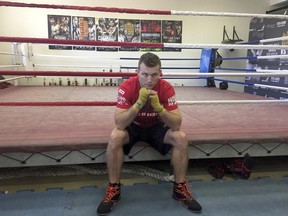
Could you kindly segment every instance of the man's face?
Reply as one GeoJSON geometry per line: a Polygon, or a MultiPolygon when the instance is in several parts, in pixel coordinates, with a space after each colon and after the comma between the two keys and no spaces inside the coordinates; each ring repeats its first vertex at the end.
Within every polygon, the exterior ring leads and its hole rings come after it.
{"type": "Polygon", "coordinates": [[[140,86],[149,89],[153,89],[153,88],[157,83],[160,78],[161,74],[161,70],[159,65],[158,65],[154,67],[147,67],[143,62],[142,64],[141,62],[140,67],[137,72],[139,78],[140,86]]]}
{"type": "Polygon", "coordinates": [[[90,28],[91,27],[94,25],[93,20],[89,20],[88,25],[89,23],[90,28]]]}
{"type": "Polygon", "coordinates": [[[136,35],[140,34],[141,28],[140,24],[136,24],[134,27],[134,30],[135,34],[138,34],[136,35]]]}

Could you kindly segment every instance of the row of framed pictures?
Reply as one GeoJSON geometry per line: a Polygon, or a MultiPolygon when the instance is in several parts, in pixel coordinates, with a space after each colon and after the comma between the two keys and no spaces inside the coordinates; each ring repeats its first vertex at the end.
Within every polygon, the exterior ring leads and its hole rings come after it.
{"type": "MultiPolygon", "coordinates": [[[[107,18],[82,17],[76,16],[52,15],[48,15],[48,38],[75,40],[111,41],[126,42],[172,43],[182,43],[182,21],[176,20],[149,20],[129,19],[107,18]]],[[[175,48],[171,49],[151,48],[122,48],[102,47],[72,46],[66,46],[50,45],[49,49],[85,50],[110,51],[165,51],[180,51],[180,49],[175,48]]]]}

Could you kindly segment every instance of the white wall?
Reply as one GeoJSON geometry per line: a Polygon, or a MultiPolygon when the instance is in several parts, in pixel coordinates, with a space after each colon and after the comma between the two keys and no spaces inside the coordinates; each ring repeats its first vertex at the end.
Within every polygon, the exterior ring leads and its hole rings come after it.
{"type": "MultiPolygon", "coordinates": [[[[245,41],[248,39],[250,18],[222,17],[186,16],[164,16],[158,15],[109,13],[86,11],[51,9],[30,8],[0,7],[0,35],[5,36],[48,38],[47,17],[48,14],[61,15],[85,16],[136,19],[183,20],[183,43],[198,44],[221,43],[224,24],[230,37],[232,38],[232,30],[235,25],[238,36],[245,41]]],[[[127,8],[186,11],[219,12],[249,13],[264,14],[269,8],[269,0],[196,0],[180,0],[176,1],[160,0],[147,0],[143,1],[127,0],[123,1],[115,0],[88,0],[84,1],[74,0],[64,0],[60,1],[52,0],[20,0],[12,2],[54,4],[84,6],[97,6],[127,8]]],[[[92,56],[96,58],[121,57],[138,57],[143,53],[139,52],[102,52],[55,50],[49,50],[47,45],[33,45],[33,52],[39,54],[79,56],[92,56]]],[[[158,53],[160,57],[172,57],[195,58],[200,57],[200,51],[188,49],[178,53],[176,52],[158,53]]],[[[219,51],[223,57],[246,56],[246,50],[236,50],[233,52],[226,50],[219,51]]],[[[223,63],[222,67],[245,68],[245,61],[231,61],[223,63]]],[[[10,51],[11,45],[6,43],[0,43],[0,52],[10,51]]],[[[79,59],[76,64],[100,64],[99,62],[94,61],[79,59]]],[[[38,63],[42,61],[53,64],[57,63],[57,59],[53,58],[43,60],[39,59],[33,59],[38,63]]],[[[195,85],[195,80],[190,81],[175,81],[173,84],[195,85]]],[[[11,58],[6,56],[0,59],[0,65],[10,64],[11,58]]],[[[199,62],[188,62],[186,63],[172,63],[176,66],[179,64],[193,66],[199,66],[199,62]]],[[[243,91],[242,87],[238,85],[232,85],[234,90],[243,91]]],[[[116,62],[108,62],[102,59],[101,64],[112,65],[116,62]]],[[[75,59],[71,62],[66,62],[61,59],[60,63],[75,64],[75,59]]],[[[164,66],[169,63],[164,62],[164,66]]]]}
{"type": "Polygon", "coordinates": [[[269,1],[271,6],[275,6],[282,5],[288,3],[288,1],[286,0],[271,0],[269,1]]]}

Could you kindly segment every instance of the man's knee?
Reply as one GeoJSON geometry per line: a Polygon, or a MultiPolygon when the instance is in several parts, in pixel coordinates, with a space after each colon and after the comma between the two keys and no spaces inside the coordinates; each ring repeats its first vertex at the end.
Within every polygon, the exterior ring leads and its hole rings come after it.
{"type": "Polygon", "coordinates": [[[183,147],[181,148],[186,148],[188,146],[188,142],[186,133],[185,133],[182,131],[172,131],[172,129],[168,135],[167,139],[168,143],[172,144],[174,146],[183,147]]]}
{"type": "Polygon", "coordinates": [[[114,130],[113,128],[112,134],[111,132],[110,139],[108,145],[111,147],[120,147],[120,146],[122,147],[128,140],[128,132],[125,130],[120,130],[116,128],[114,130]]]}

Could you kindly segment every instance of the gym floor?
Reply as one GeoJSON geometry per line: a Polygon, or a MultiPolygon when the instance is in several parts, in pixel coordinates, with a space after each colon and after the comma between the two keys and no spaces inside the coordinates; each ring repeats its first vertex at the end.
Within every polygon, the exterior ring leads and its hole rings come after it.
{"type": "MultiPolygon", "coordinates": [[[[5,212],[5,216],[28,215],[95,215],[97,206],[105,194],[105,187],[108,181],[106,174],[93,175],[77,171],[71,173],[71,166],[13,168],[0,168],[0,210],[5,212]]],[[[287,204],[288,198],[288,169],[287,165],[288,157],[264,157],[254,158],[255,163],[249,180],[244,180],[234,175],[224,175],[223,179],[214,179],[207,171],[209,164],[219,161],[219,159],[197,159],[190,160],[187,175],[187,179],[192,186],[191,190],[194,196],[204,206],[201,215],[268,215],[286,215],[288,208],[287,204]]],[[[162,182],[152,177],[123,173],[122,178],[122,200],[110,215],[188,215],[192,214],[171,198],[172,184],[162,182]],[[133,201],[133,205],[128,203],[133,201]]],[[[170,170],[169,161],[133,162],[133,165],[155,169],[169,174],[170,170]]],[[[78,166],[92,169],[103,168],[105,164],[91,164],[78,166]]]]}

